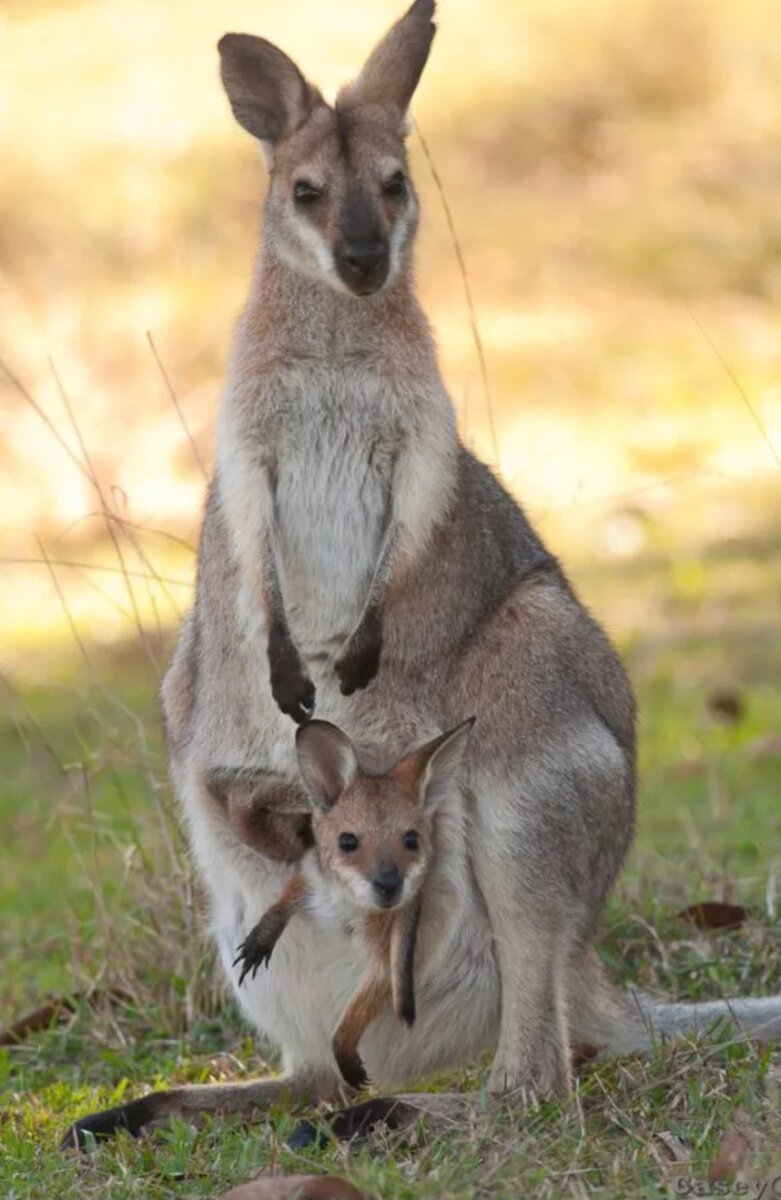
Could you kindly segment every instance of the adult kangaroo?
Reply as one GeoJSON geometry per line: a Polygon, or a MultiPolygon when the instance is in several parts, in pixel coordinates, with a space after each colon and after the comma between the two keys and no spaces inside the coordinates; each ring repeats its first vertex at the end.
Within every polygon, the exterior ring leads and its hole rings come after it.
{"type": "MultiPolygon", "coordinates": [[[[571,1043],[615,1049],[648,1046],[653,1028],[674,1031],[709,1022],[727,1005],[650,1005],[618,995],[603,979],[591,946],[596,917],[627,852],[634,826],[635,745],[633,697],[619,659],[514,500],[459,440],[428,326],[414,294],[411,263],[418,208],[404,149],[406,113],[432,42],[434,0],[417,0],[374,50],[357,79],[329,106],[284,53],[261,38],[228,33],[220,42],[223,80],[237,121],[262,143],[271,170],[261,247],[248,304],[239,322],[219,424],[216,470],[205,507],[195,605],[185,624],[162,690],[171,767],[198,866],[209,892],[214,936],[237,999],[259,1033],[283,1051],[284,1074],[248,1084],[160,1092],[77,1123],[69,1142],[178,1113],[256,1110],[288,1097],[313,1101],[341,1094],[331,1031],[363,970],[360,948],[342,923],[291,926],[267,967],[239,988],[236,950],[291,876],[312,838],[296,768],[293,723],[316,713],[347,732],[366,770],[384,771],[413,746],[478,714],[465,765],[463,817],[444,821],[424,905],[440,905],[440,938],[416,967],[418,1021],[401,1032],[391,1014],[372,1023],[360,1045],[368,1075],[379,1086],[397,1087],[496,1047],[488,1085],[491,1093],[562,1093],[568,1088],[571,1043]]],[[[736,1002],[731,1015],[766,1037],[781,1035],[781,1000],[736,1002]]]]}

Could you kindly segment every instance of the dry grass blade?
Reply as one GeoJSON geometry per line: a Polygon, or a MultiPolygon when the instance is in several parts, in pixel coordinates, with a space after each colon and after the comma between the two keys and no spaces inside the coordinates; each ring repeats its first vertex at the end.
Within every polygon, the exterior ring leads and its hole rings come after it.
{"type": "Polygon", "coordinates": [[[687,307],[687,311],[743,401],[777,465],[781,470],[781,457],[772,440],[754,405],[732,369],[723,356],[705,327],[693,311],[687,307]]]}
{"type": "Polygon", "coordinates": [[[0,367],[6,375],[9,380],[47,428],[56,441],[64,451],[82,475],[91,481],[91,477],[88,470],[62,436],[54,423],[45,411],[3,360],[0,359],[0,367]]]}
{"type": "Polygon", "coordinates": [[[40,539],[36,538],[42,559],[48,569],[51,580],[56,592],[72,636],[88,669],[92,672],[92,660],[84,642],[81,637],[60,584],[55,570],[40,539]]]}
{"type": "Polygon", "coordinates": [[[472,335],[478,358],[485,400],[494,457],[497,469],[501,469],[499,446],[488,376],[485,354],[470,283],[468,271],[452,213],[443,183],[435,164],[426,140],[417,123],[415,129],[443,207],[462,279],[472,335]]]}
{"type": "Polygon", "coordinates": [[[27,704],[14,686],[4,673],[0,671],[0,681],[13,700],[23,712],[25,720],[35,734],[46,753],[59,773],[64,773],[65,766],[27,704]]]}
{"type": "Polygon", "coordinates": [[[91,458],[68,396],[53,360],[49,359],[49,364],[53,377],[67,415],[79,444],[85,470],[96,492],[101,508],[106,515],[105,527],[114,548],[120,567],[125,578],[126,589],[137,632],[146,654],[158,675],[160,671],[160,666],[146,633],[130,578],[124,553],[110,517],[112,511],[91,458]]]}
{"type": "MultiPolygon", "coordinates": [[[[193,543],[167,530],[153,526],[141,521],[134,521],[113,512],[108,515],[110,519],[123,526],[127,526],[141,532],[163,538],[191,553],[196,554],[196,548],[193,543]]],[[[107,517],[103,511],[92,511],[83,514],[71,522],[59,532],[55,541],[59,542],[75,529],[84,523],[97,518],[103,520],[107,517]]]]}
{"type": "Polygon", "coordinates": [[[43,565],[49,567],[55,566],[85,571],[97,571],[106,573],[128,575],[132,578],[151,581],[189,589],[193,586],[191,581],[131,569],[125,569],[105,564],[89,563],[53,558],[47,554],[44,558],[6,557],[0,558],[0,563],[7,565],[43,565]]]}
{"type": "Polygon", "coordinates": [[[180,405],[174,389],[157,350],[151,333],[148,329],[145,335],[173,405],[189,443],[195,460],[204,478],[208,480],[208,472],[199,452],[180,405]]]}

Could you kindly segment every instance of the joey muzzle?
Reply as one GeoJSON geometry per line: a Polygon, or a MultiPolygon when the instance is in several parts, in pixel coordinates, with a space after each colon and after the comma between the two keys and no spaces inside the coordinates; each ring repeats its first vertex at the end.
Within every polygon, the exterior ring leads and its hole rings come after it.
{"type": "Polygon", "coordinates": [[[391,907],[400,897],[403,885],[403,878],[400,871],[395,865],[391,867],[384,867],[375,872],[370,881],[378,904],[382,907],[391,907]]]}

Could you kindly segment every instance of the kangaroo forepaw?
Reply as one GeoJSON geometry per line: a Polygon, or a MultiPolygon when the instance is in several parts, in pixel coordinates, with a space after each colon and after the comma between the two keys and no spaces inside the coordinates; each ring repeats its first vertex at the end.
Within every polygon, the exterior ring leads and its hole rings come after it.
{"type": "Polygon", "coordinates": [[[261,965],[268,966],[275,942],[268,939],[264,930],[256,927],[239,947],[233,965],[243,964],[238,983],[242,985],[246,977],[251,974],[253,981],[261,965]]]}
{"type": "Polygon", "coordinates": [[[292,718],[298,724],[302,724],[312,718],[315,705],[315,686],[307,674],[297,650],[288,634],[273,632],[269,638],[268,651],[271,689],[273,697],[281,711],[292,718]]]}
{"type": "Polygon", "coordinates": [[[349,695],[367,686],[378,673],[382,648],[382,631],[379,617],[364,620],[343,646],[335,662],[335,669],[340,682],[342,694],[349,695]]]}

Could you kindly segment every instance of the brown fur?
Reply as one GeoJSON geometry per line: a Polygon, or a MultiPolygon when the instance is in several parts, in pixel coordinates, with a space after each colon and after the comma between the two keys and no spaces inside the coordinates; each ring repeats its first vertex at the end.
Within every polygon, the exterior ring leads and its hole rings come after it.
{"type": "Polygon", "coordinates": [[[216,803],[217,811],[224,814],[230,827],[242,841],[263,856],[285,863],[297,863],[304,851],[312,845],[311,820],[308,814],[301,812],[303,799],[300,787],[284,778],[272,779],[266,771],[256,774],[222,769],[211,773],[208,780],[209,791],[216,803]],[[269,807],[269,796],[273,793],[275,804],[269,807]]]}
{"type": "Polygon", "coordinates": [[[359,1042],[368,1025],[392,1003],[396,1016],[411,1026],[415,1018],[414,961],[420,913],[419,897],[433,849],[433,823],[436,807],[446,790],[457,786],[457,773],[471,720],[406,755],[386,776],[372,777],[360,771],[348,738],[337,728],[319,720],[301,728],[297,739],[302,773],[313,797],[312,835],[314,872],[294,874],[239,947],[236,963],[242,963],[240,984],[268,961],[291,916],[317,904],[317,887],[321,879],[353,900],[357,880],[365,891],[382,872],[394,871],[400,881],[399,902],[389,910],[362,911],[359,924],[369,959],[365,973],[343,1012],[333,1037],[333,1051],[344,1080],[356,1088],[368,1082],[358,1051],[359,1042]],[[346,833],[357,838],[357,848],[347,851],[339,843],[346,833]],[[404,843],[413,833],[418,844],[413,848],[404,843]]]}

